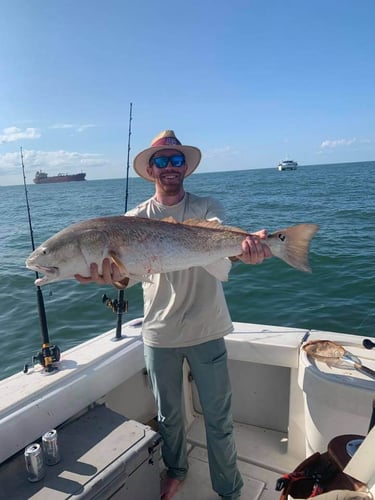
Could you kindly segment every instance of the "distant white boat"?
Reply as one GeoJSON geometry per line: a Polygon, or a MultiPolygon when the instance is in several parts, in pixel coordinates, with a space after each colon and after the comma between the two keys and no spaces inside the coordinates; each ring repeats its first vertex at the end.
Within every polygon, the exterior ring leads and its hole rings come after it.
{"type": "Polygon", "coordinates": [[[279,171],[288,170],[296,170],[298,165],[298,163],[292,160],[284,160],[279,163],[278,168],[279,171]]]}

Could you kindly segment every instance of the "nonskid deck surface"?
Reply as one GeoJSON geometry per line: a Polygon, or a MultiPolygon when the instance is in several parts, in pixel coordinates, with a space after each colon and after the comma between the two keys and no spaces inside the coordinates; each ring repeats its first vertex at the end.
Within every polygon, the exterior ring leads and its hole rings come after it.
{"type": "MultiPolygon", "coordinates": [[[[275,490],[276,481],[282,473],[292,471],[298,462],[287,455],[283,449],[284,433],[269,431],[251,426],[235,423],[235,428],[238,456],[238,466],[244,481],[241,499],[246,500],[278,500],[281,494],[275,490]],[[262,450],[259,445],[261,437],[266,445],[262,450]],[[273,464],[270,469],[264,465],[259,465],[263,462],[273,464]]],[[[209,471],[207,452],[204,439],[204,425],[202,417],[197,417],[194,422],[188,434],[188,442],[190,446],[189,457],[189,473],[183,485],[174,498],[178,500],[215,500],[219,498],[212,489],[209,471]]]]}
{"type": "MultiPolygon", "coordinates": [[[[189,474],[182,487],[177,493],[174,498],[177,500],[218,500],[218,495],[212,490],[206,449],[194,446],[189,453],[189,474]]],[[[274,486],[280,474],[250,464],[238,459],[238,466],[244,482],[241,499],[248,500],[256,500],[261,498],[263,500],[277,500],[281,494],[275,491],[274,486]]]]}

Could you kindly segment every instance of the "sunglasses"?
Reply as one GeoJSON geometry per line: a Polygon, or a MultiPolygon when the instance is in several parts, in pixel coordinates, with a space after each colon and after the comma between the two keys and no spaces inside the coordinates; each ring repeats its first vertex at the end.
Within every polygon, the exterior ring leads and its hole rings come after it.
{"type": "Polygon", "coordinates": [[[166,168],[169,162],[170,162],[173,167],[183,167],[185,164],[185,157],[182,155],[175,154],[177,155],[167,156],[161,156],[153,158],[150,161],[151,166],[152,164],[161,169],[166,168]]]}

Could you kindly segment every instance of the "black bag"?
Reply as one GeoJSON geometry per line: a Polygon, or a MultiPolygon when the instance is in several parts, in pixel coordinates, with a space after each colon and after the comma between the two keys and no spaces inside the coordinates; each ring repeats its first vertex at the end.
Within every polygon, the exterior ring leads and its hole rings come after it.
{"type": "Polygon", "coordinates": [[[362,437],[355,435],[343,435],[332,439],[328,445],[327,452],[321,453],[315,453],[301,462],[293,472],[285,474],[279,478],[276,484],[276,490],[281,492],[280,496],[280,500],[287,500],[289,494],[294,498],[311,498],[328,491],[337,490],[365,491],[367,486],[342,472],[350,458],[346,450],[346,445],[351,439],[362,437]]]}
{"type": "Polygon", "coordinates": [[[279,478],[276,484],[276,490],[281,491],[280,500],[287,500],[289,494],[294,498],[310,498],[329,490],[327,489],[329,483],[339,472],[337,465],[332,462],[327,452],[322,454],[316,453],[304,460],[293,472],[286,474],[279,478]]]}

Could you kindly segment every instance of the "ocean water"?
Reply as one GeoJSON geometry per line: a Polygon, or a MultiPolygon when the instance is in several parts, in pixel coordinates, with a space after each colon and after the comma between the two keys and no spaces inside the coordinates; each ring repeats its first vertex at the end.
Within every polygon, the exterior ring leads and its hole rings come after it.
{"type": "MultiPolygon", "coordinates": [[[[227,223],[253,231],[266,228],[270,231],[303,222],[317,223],[321,226],[311,245],[310,261],[313,271],[312,275],[296,271],[277,259],[270,259],[258,266],[234,265],[228,282],[224,284],[232,320],[348,333],[375,337],[375,162],[346,164],[305,166],[295,171],[278,172],[277,168],[204,174],[199,172],[186,180],[186,189],[199,195],[212,195],[221,200],[227,211],[227,223]]],[[[1,328],[0,341],[0,379],[22,370],[42,346],[36,299],[35,273],[25,268],[24,261],[31,251],[31,244],[24,189],[23,185],[0,188],[0,204],[2,216],[0,220],[0,305],[1,328]]],[[[45,185],[27,184],[34,238],[36,247],[57,231],[74,222],[93,217],[122,214],[124,210],[125,180],[121,179],[45,185]]],[[[118,292],[110,287],[99,287],[95,283],[84,287],[73,280],[48,285],[42,288],[51,343],[64,350],[115,327],[117,316],[102,303],[103,294],[116,298],[118,292]]],[[[152,195],[154,186],[138,178],[130,178],[128,208],[152,195]]],[[[130,310],[122,317],[125,322],[141,315],[143,308],[141,287],[137,285],[126,292],[130,310]]]]}

